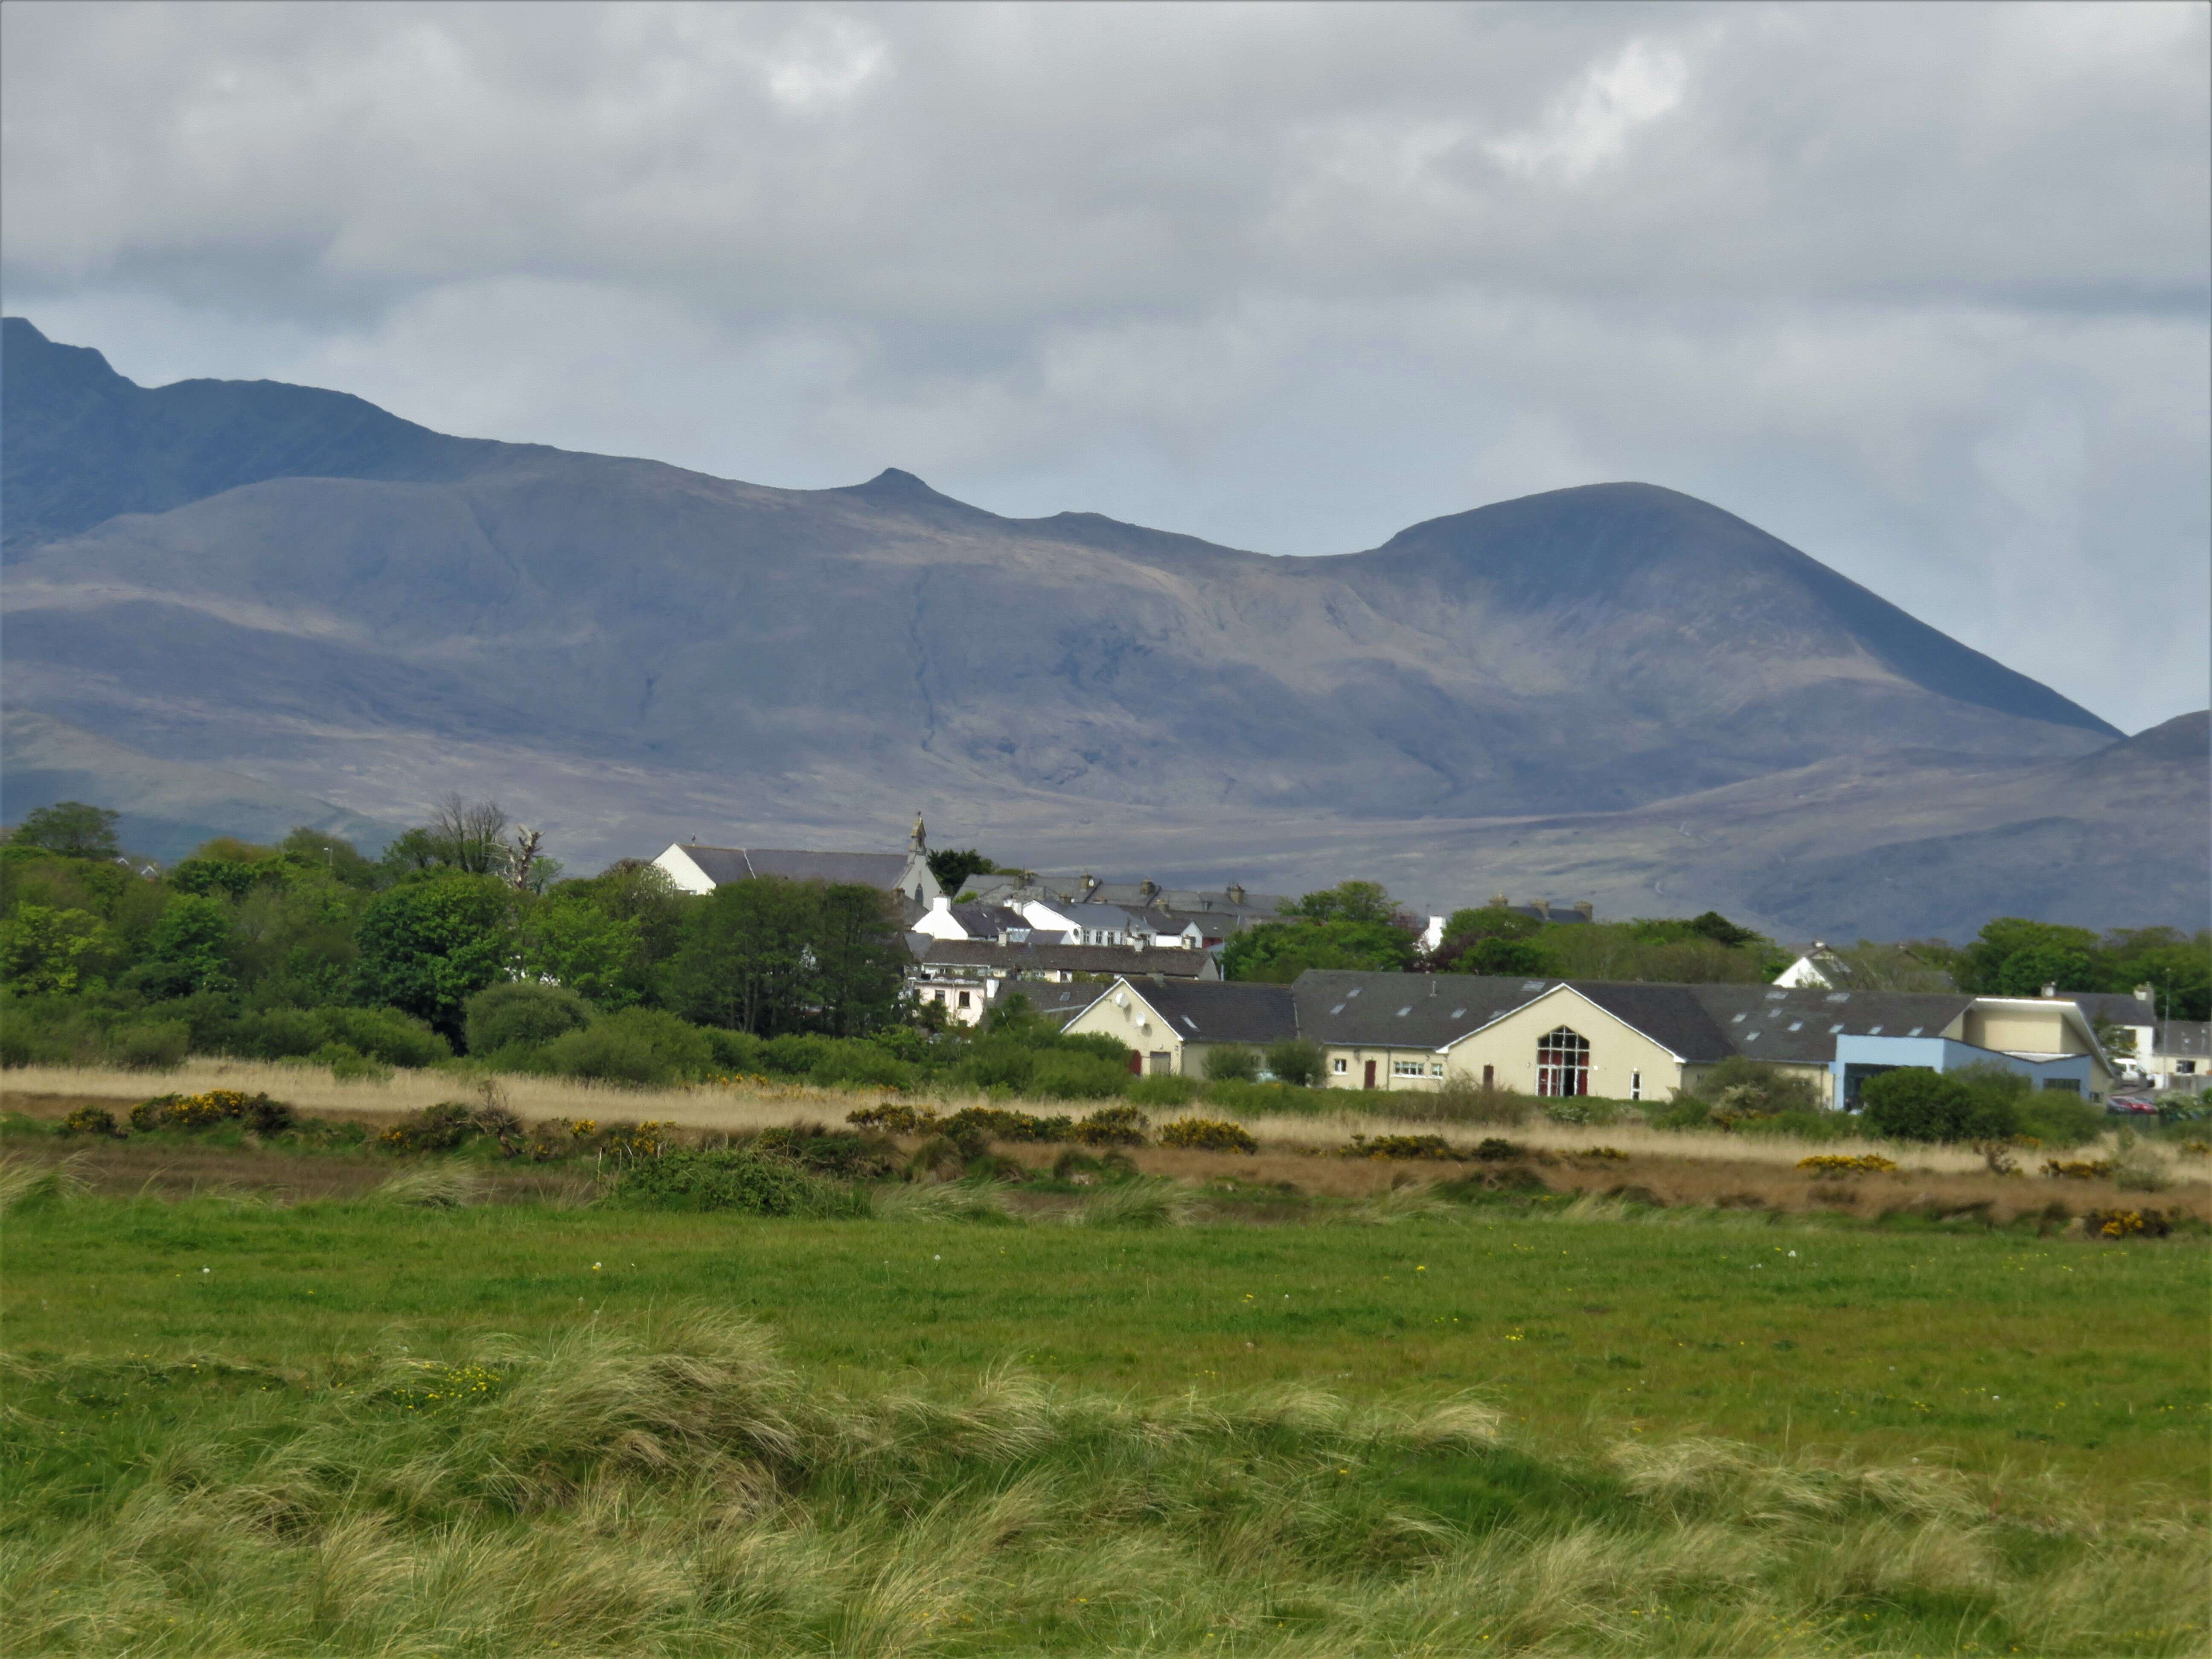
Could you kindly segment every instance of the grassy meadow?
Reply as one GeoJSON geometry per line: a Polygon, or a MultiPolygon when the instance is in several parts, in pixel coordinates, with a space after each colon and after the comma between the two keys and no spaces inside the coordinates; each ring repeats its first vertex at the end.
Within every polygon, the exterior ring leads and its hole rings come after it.
{"type": "MultiPolygon", "coordinates": [[[[972,1182],[882,1188],[871,1218],[824,1220],[623,1207],[582,1164],[520,1170],[459,1156],[398,1159],[369,1146],[289,1154],[240,1137],[136,1137],[76,1155],[32,1120],[9,1119],[0,1261],[6,1412],[0,1420],[0,1630],[9,1654],[2200,1654],[2207,1650],[2208,1261],[2202,1227],[2121,1243],[1967,1200],[1986,1170],[1907,1169],[1895,1205],[1670,1203],[1605,1193],[1666,1186],[1657,1153],[1579,1162],[1570,1146],[1502,1185],[1456,1164],[1393,1167],[1266,1146],[1256,1158],[1146,1150],[1109,1183],[1030,1171],[1018,1206],[972,1182]],[[1905,1204],[1952,1182],[1957,1204],[1905,1204]]],[[[2200,1208],[2194,1179],[2149,1202],[2200,1208]]],[[[787,1122],[797,1103],[744,1103],[787,1122]]]]}

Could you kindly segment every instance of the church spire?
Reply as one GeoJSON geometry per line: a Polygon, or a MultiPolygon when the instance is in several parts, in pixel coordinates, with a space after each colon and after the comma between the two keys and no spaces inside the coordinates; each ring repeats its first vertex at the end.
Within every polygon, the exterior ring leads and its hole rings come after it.
{"type": "Polygon", "coordinates": [[[918,810],[910,840],[910,852],[918,854],[927,855],[928,850],[927,845],[926,830],[921,812],[918,810]]]}

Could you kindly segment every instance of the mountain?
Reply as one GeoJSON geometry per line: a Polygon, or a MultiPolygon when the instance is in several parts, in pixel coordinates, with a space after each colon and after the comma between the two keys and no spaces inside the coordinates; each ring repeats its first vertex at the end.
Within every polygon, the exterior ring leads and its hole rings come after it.
{"type": "MultiPolygon", "coordinates": [[[[11,318],[0,346],[8,701],[173,760],[224,768],[394,819],[447,787],[492,793],[546,827],[573,865],[697,834],[856,845],[891,839],[917,805],[953,837],[1027,860],[1183,866],[1297,884],[1385,868],[1405,896],[1443,905],[1529,880],[1643,914],[1729,902],[1773,926],[1856,911],[1866,875],[1822,861],[2100,811],[2069,766],[2112,752],[2112,727],[1718,507],[1648,484],[1613,483],[1553,492],[1416,525],[1372,552],[1278,558],[1078,514],[1009,520],[948,498],[896,469],[854,488],[799,492],[722,480],[651,462],[441,436],[340,394],[268,383],[190,382],[148,391],[11,318]],[[1787,830],[1771,846],[1685,860],[1701,820],[1747,813],[1787,830]],[[1602,860],[1529,863],[1556,823],[1619,848],[1602,860]]],[[[1942,859],[1903,886],[1900,911],[1956,927],[2051,872],[2087,902],[2142,906],[2164,889],[2040,843],[1998,842],[1970,902],[1944,889],[1942,859]]],[[[2203,809],[2206,757],[2182,744],[2138,757],[2203,809]]],[[[2185,898],[2208,887],[2202,856],[2183,864],[2185,898]]],[[[2189,920],[2127,908],[2098,921],[2189,920]]]]}
{"type": "Polygon", "coordinates": [[[122,844],[140,857],[173,862],[216,835],[238,835],[257,842],[274,842],[300,825],[339,836],[374,854],[401,828],[236,773],[146,756],[122,744],[34,713],[11,708],[0,714],[0,818],[15,823],[33,809],[70,799],[94,801],[118,811],[118,833],[122,844]]]}

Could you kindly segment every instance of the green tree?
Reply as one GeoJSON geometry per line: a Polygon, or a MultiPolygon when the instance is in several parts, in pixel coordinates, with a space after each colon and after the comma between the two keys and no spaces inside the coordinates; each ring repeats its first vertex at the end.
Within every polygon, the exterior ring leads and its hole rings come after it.
{"type": "Polygon", "coordinates": [[[1223,950],[1224,976],[1234,980],[1288,983],[1310,968],[1405,971],[1417,955],[1417,933],[1381,884],[1356,880],[1306,895],[1285,908],[1284,920],[1261,924],[1233,935],[1223,950]]]}
{"type": "Polygon", "coordinates": [[[1951,1142],[2002,1139],[2016,1132],[2019,1121],[2018,1102],[2027,1085],[2007,1077],[1976,1075],[1974,1070],[1954,1078],[1924,1067],[1907,1067],[1869,1079],[1862,1090],[1862,1120],[1875,1133],[1892,1139],[1928,1142],[1951,1142]]]}
{"type": "Polygon", "coordinates": [[[172,898],[149,935],[145,957],[132,976],[142,989],[156,997],[177,997],[199,993],[223,993],[235,988],[231,961],[233,931],[230,908],[217,898],[181,894],[172,898]]]}
{"type": "Polygon", "coordinates": [[[1447,939],[1436,955],[1437,970],[1465,974],[1504,976],[1550,975],[1553,972],[1549,957],[1536,940],[1490,936],[1469,940],[1447,939]]]}
{"type": "Polygon", "coordinates": [[[1686,925],[1690,933],[1727,947],[1737,947],[1764,941],[1764,937],[1754,931],[1733,924],[1717,912],[1709,910],[1691,920],[1686,925]]]}
{"type": "Polygon", "coordinates": [[[1324,1080],[1326,1064],[1324,1053],[1317,1043],[1304,1038],[1287,1038],[1271,1044],[1267,1050],[1267,1069],[1277,1080],[1297,1087],[1316,1087],[1324,1080]]]}
{"type": "Polygon", "coordinates": [[[671,960],[680,943],[684,916],[696,901],[677,888],[663,870],[644,860],[623,858],[594,877],[562,881],[547,896],[556,901],[574,898],[586,901],[611,918],[636,923],[643,972],[671,960]]]}
{"type": "Polygon", "coordinates": [[[1399,921],[1399,908],[1382,884],[1365,880],[1348,880],[1334,888],[1307,894],[1287,907],[1288,915],[1315,921],[1340,921],[1389,925],[1399,921]]]}
{"type": "Polygon", "coordinates": [[[114,939],[99,918],[82,909],[58,909],[23,903],[0,927],[0,984],[21,995],[75,995],[82,987],[84,975],[113,953],[114,939]]]}
{"type": "Polygon", "coordinates": [[[1998,968],[1996,990],[2005,996],[2031,998],[2039,996],[2047,985],[2061,991],[2086,991],[2096,988],[2100,977],[2091,956],[2086,951],[2072,950],[2051,944],[2031,945],[2006,957],[1998,968]]]}
{"type": "Polygon", "coordinates": [[[391,1005],[422,1019],[450,1040],[462,1036],[465,1002],[477,992],[504,978],[513,954],[512,894],[503,884],[490,876],[449,874],[402,884],[379,896],[365,910],[356,936],[360,953],[356,983],[363,1001],[391,1005]]]}
{"type": "Polygon", "coordinates": [[[111,860],[121,854],[115,834],[118,813],[77,801],[64,801],[29,811],[9,838],[13,845],[38,848],[65,857],[111,860]]]}
{"type": "Polygon", "coordinates": [[[672,967],[672,993],[677,1009],[695,1022],[768,1036],[803,1029],[806,1023],[806,994],[811,975],[810,952],[819,915],[820,884],[757,878],[725,884],[690,908],[672,967]]]}
{"type": "Polygon", "coordinates": [[[1483,907],[1462,908],[1450,915],[1443,931],[1446,944],[1456,939],[1469,942],[1492,939],[1516,940],[1531,939],[1543,932],[1547,925],[1536,917],[1499,903],[1483,907]]]}
{"type": "Polygon", "coordinates": [[[997,866],[976,849],[947,849],[930,853],[927,859],[928,868],[946,895],[957,896],[969,879],[976,875],[993,873],[997,866]]]}
{"type": "Polygon", "coordinates": [[[520,967],[526,976],[552,980],[608,1010],[635,1005],[644,998],[646,966],[641,923],[636,917],[616,917],[566,884],[555,895],[531,907],[522,919],[520,933],[520,967]]]}
{"type": "Polygon", "coordinates": [[[836,1036],[861,1036],[896,1021],[905,972],[910,960],[902,939],[901,923],[887,895],[877,888],[857,884],[828,884],[821,890],[811,950],[811,995],[818,1027],[836,1036]]]}
{"type": "Polygon", "coordinates": [[[295,827],[281,844],[281,851],[293,864],[322,871],[330,878],[354,888],[368,889],[376,885],[377,866],[346,840],[306,826],[295,827]]]}
{"type": "MultiPolygon", "coordinates": [[[[2059,968],[2061,981],[2075,977],[2076,964],[2087,964],[2097,952],[2098,938],[2087,929],[2044,923],[2016,916],[1994,919],[1981,929],[1976,939],[1961,951],[1953,969],[1958,990],[1973,994],[2035,994],[2049,975],[2038,979],[2022,993],[2008,992],[2007,966],[2013,957],[2032,951],[2050,953],[2044,960],[2059,968]]],[[[2010,976],[2014,983],[2023,982],[2030,969],[2024,966],[2020,975],[2010,976]]],[[[2061,983],[2061,989],[2088,989],[2089,985],[2061,983]]]]}

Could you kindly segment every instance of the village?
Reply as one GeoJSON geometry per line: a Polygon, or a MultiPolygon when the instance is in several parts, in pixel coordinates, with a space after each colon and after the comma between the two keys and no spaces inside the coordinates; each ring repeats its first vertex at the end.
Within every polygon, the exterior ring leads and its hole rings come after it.
{"type": "MultiPolygon", "coordinates": [[[[972,1028],[1017,997],[1073,1034],[1108,1036],[1124,1045],[1132,1074],[1206,1078],[1212,1055],[1300,1040],[1321,1050],[1322,1087],[1382,1091],[1436,1091],[1455,1080],[1547,1098],[1590,1096],[1639,1103],[1692,1093],[1713,1066],[1738,1057],[1806,1080],[1831,1109],[1856,1111],[1866,1080],[1909,1066],[1945,1073],[1990,1066],[2120,1115],[2154,1113],[2162,1091],[2203,1089],[2210,1025],[2162,1017],[2150,984],[2126,993],[2064,991],[2049,983],[2030,996],[1863,989],[1825,942],[1814,941],[1767,985],[1624,983],[1515,975],[1307,969],[1287,985],[1228,981],[1222,951],[1239,933],[1279,919],[1290,901],[1230,883],[1217,890],[997,870],[965,874],[950,895],[932,869],[926,826],[919,816],[903,852],[857,853],[672,845],[653,862],[683,892],[704,895],[726,883],[759,876],[861,884],[883,890],[901,911],[911,962],[906,988],[915,1006],[972,1028]]],[[[1594,923],[1591,902],[1512,902],[1499,894],[1488,905],[1550,928],[1594,923]]],[[[1419,937],[1424,951],[1441,945],[1448,918],[1432,915],[1419,937]]]]}

